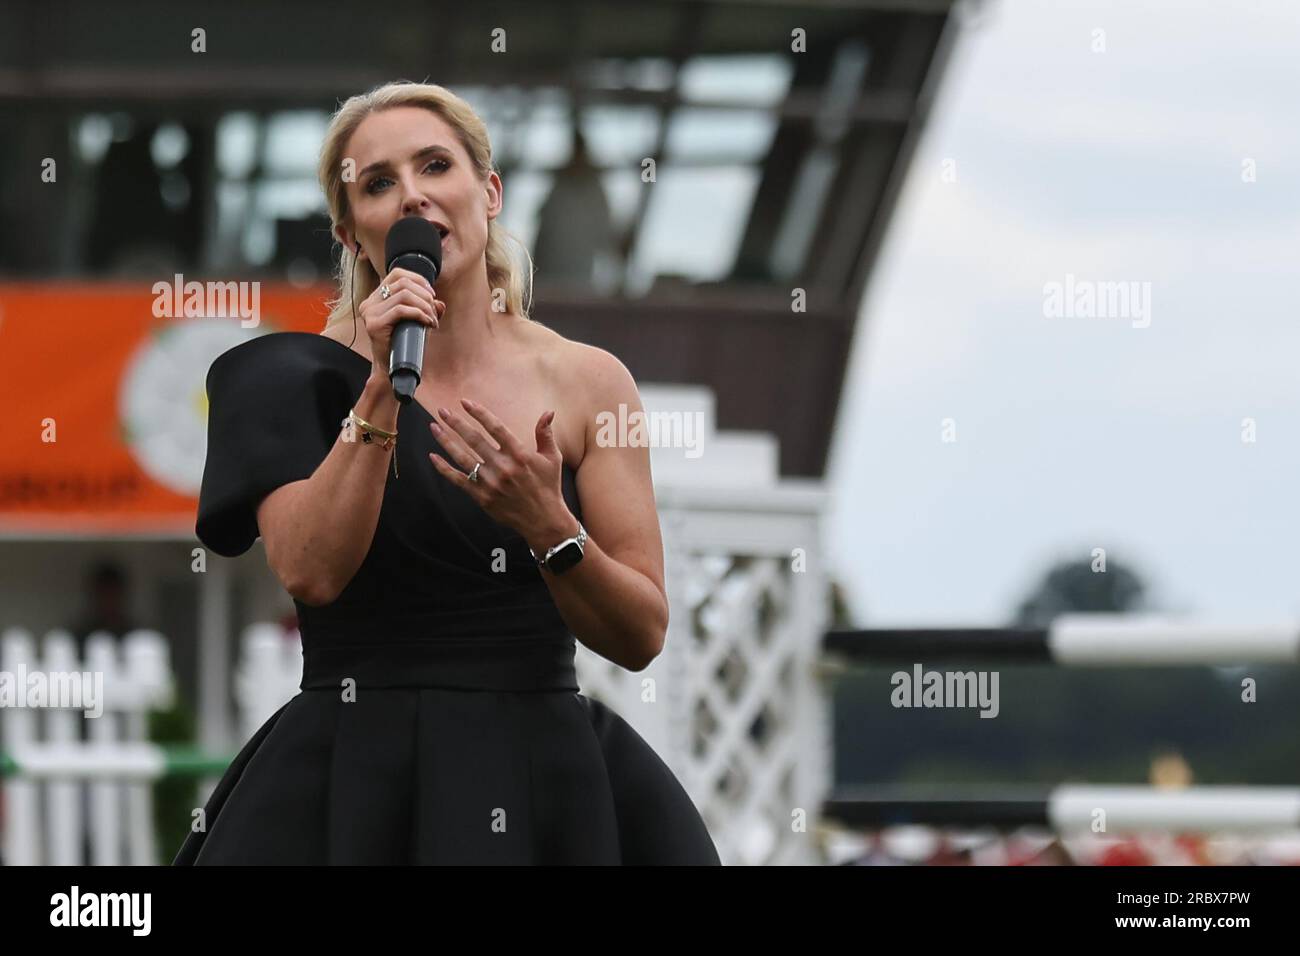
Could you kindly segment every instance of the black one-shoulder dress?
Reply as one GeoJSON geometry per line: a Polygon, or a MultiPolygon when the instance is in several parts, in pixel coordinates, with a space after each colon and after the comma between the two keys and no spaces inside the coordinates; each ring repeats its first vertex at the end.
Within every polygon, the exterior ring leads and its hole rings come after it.
{"type": "MultiPolygon", "coordinates": [[[[304,661],[301,689],[246,742],[205,805],[205,829],[186,838],[173,864],[720,864],[716,848],[697,809],[670,769],[634,729],[607,706],[580,693],[574,666],[575,644],[520,534],[497,522],[435,470],[426,454],[441,450],[429,429],[430,414],[415,400],[398,411],[398,478],[389,471],[372,547],[354,577],[334,603],[316,608],[297,602],[304,661]]],[[[226,557],[243,554],[258,536],[255,507],[266,494],[285,483],[308,478],[330,451],[369,374],[370,362],[340,342],[312,333],[279,332],[242,343],[216,358],[208,372],[208,445],[195,531],[205,546],[226,557]]],[[[564,465],[562,493],[578,519],[582,518],[572,468],[564,465]]]]}

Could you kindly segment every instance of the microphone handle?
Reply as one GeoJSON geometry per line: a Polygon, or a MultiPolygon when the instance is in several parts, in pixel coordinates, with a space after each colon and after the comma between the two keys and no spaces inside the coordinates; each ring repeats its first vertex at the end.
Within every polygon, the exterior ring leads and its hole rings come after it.
{"type": "MultiPolygon", "coordinates": [[[[403,319],[396,324],[391,341],[389,373],[396,399],[403,405],[410,403],[421,380],[425,340],[428,327],[417,319],[403,319]]],[[[433,285],[437,277],[437,270],[431,260],[419,253],[405,253],[394,258],[388,266],[390,272],[395,268],[403,268],[421,275],[433,285]]]]}
{"type": "Polygon", "coordinates": [[[397,323],[393,333],[389,367],[389,374],[395,397],[403,406],[411,401],[420,382],[423,363],[424,340],[428,327],[417,320],[405,319],[397,323]]]}

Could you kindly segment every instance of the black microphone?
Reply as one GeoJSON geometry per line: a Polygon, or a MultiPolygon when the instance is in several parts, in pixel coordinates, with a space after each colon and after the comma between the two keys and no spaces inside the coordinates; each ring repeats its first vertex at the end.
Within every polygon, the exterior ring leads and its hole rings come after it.
{"type": "MultiPolygon", "coordinates": [[[[409,216],[398,220],[390,229],[386,237],[385,250],[386,274],[398,267],[422,275],[431,285],[435,284],[442,266],[441,236],[434,224],[415,216],[409,216]]],[[[404,405],[410,402],[421,380],[425,337],[428,327],[417,319],[403,319],[396,324],[391,340],[389,371],[395,398],[404,405]]]]}

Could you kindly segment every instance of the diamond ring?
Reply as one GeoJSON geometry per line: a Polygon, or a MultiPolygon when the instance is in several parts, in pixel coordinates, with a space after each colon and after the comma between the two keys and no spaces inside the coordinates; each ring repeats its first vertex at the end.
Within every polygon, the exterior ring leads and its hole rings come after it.
{"type": "Polygon", "coordinates": [[[478,474],[482,463],[481,461],[476,463],[474,467],[468,475],[467,478],[469,482],[477,482],[479,478],[478,474]]]}
{"type": "Polygon", "coordinates": [[[390,297],[391,291],[388,286],[385,284],[380,286],[381,298],[385,300],[390,297]]]}

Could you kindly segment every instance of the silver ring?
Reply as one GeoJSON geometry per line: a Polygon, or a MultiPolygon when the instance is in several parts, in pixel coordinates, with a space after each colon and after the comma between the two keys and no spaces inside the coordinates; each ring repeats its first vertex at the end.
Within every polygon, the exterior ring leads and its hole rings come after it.
{"type": "Polygon", "coordinates": [[[381,299],[385,300],[390,297],[391,291],[387,285],[383,284],[380,288],[381,295],[381,299]]]}
{"type": "Polygon", "coordinates": [[[476,463],[474,467],[468,475],[467,478],[469,482],[476,482],[479,480],[478,473],[482,463],[481,461],[476,463]]]}

